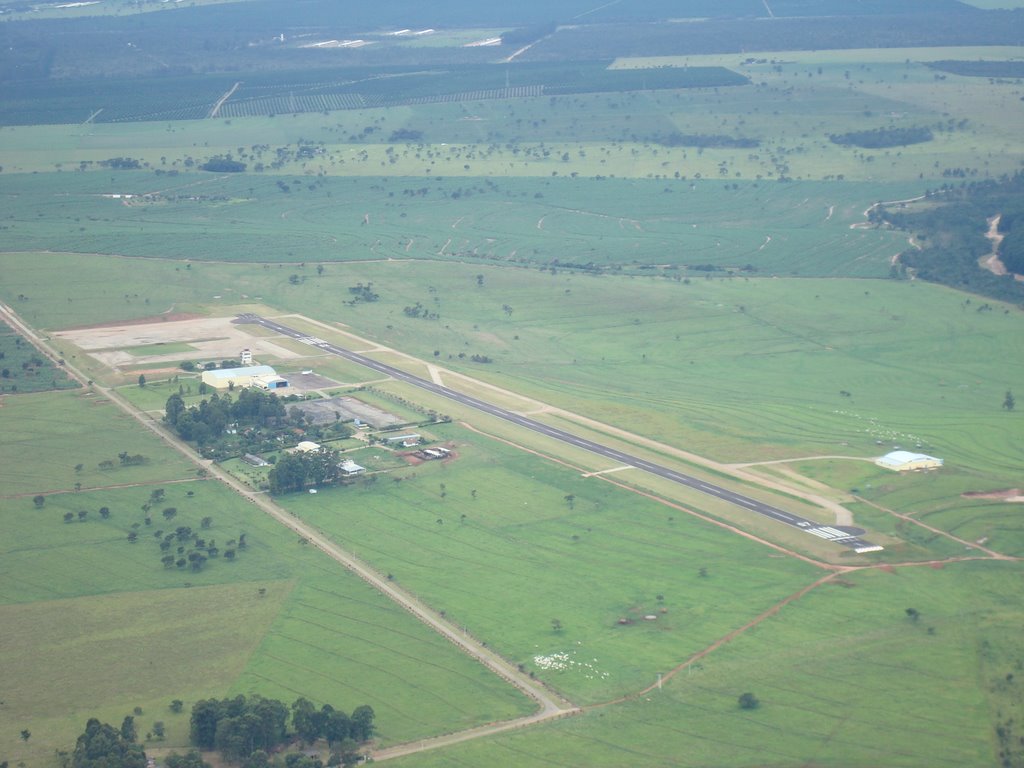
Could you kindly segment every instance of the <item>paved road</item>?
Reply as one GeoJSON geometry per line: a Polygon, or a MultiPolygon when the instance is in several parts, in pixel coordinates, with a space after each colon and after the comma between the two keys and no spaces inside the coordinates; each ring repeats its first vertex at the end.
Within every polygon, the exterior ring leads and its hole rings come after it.
{"type": "Polygon", "coordinates": [[[239,315],[236,323],[255,324],[359,364],[386,375],[523,427],[614,461],[646,471],[654,475],[691,488],[779,522],[860,552],[879,551],[881,547],[873,544],[848,531],[811,521],[747,496],[682,473],[672,469],[545,424],[399,369],[254,314],[239,315]]]}

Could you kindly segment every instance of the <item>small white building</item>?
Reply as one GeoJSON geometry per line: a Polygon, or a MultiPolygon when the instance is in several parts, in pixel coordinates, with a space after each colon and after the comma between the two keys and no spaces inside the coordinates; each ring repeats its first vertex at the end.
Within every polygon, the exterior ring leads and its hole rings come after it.
{"type": "Polygon", "coordinates": [[[343,476],[349,477],[358,475],[366,472],[365,468],[349,459],[341,461],[337,466],[343,476]]]}
{"type": "Polygon", "coordinates": [[[944,463],[942,459],[923,454],[900,450],[889,453],[875,460],[875,465],[888,469],[901,472],[925,470],[941,468],[944,463]]]}
{"type": "Polygon", "coordinates": [[[251,366],[253,363],[253,358],[252,353],[250,349],[246,348],[241,351],[240,358],[241,365],[244,367],[251,366]]]}
{"type": "Polygon", "coordinates": [[[297,444],[295,449],[297,452],[310,453],[320,452],[321,448],[321,445],[312,441],[302,441],[297,444]]]}

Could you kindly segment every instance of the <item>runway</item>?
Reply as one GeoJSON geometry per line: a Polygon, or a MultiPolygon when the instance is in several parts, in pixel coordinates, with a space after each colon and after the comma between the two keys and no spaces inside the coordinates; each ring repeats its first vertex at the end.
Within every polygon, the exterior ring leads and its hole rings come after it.
{"type": "Polygon", "coordinates": [[[243,324],[256,324],[301,342],[359,364],[378,372],[525,428],[622,464],[628,465],[725,501],[742,508],[861,553],[879,551],[883,548],[862,539],[858,533],[821,524],[793,514],[755,499],[647,460],[542,423],[479,399],[456,391],[388,365],[254,314],[239,315],[236,322],[243,324]]]}

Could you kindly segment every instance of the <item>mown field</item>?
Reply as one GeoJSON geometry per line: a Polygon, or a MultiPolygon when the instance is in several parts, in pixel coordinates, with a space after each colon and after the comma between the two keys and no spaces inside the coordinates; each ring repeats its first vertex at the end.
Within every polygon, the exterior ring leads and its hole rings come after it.
{"type": "Polygon", "coordinates": [[[88,716],[118,722],[138,706],[144,711],[136,720],[143,735],[159,720],[166,724],[167,740],[147,739],[147,748],[187,746],[188,707],[198,698],[256,691],[290,701],[300,695],[349,709],[366,702],[375,709],[383,743],[408,740],[527,712],[531,706],[514,691],[321,554],[308,549],[278,525],[215,481],[163,482],[136,474],[137,487],[116,487],[131,470],[115,469],[105,487],[51,494],[37,509],[30,490],[42,490],[46,470],[69,486],[74,460],[103,455],[112,435],[143,442],[152,462],[137,472],[187,475],[175,454],[144,433],[90,422],[93,405],[81,394],[8,396],[3,407],[5,467],[36,465],[38,474],[20,479],[27,495],[6,495],[20,487],[5,478],[0,514],[6,533],[0,551],[0,616],[8,629],[0,642],[0,674],[5,682],[4,706],[0,712],[0,750],[7,759],[39,765],[51,760],[55,749],[71,749],[88,716]],[[186,525],[220,551],[198,570],[163,566],[156,531],[167,532],[186,525]],[[39,454],[25,455],[27,442],[15,418],[46,409],[53,418],[35,421],[39,454]],[[173,698],[185,701],[185,714],[175,716],[167,707],[173,698]],[[22,728],[33,735],[25,744],[16,737],[22,728]],[[155,504],[150,495],[159,488],[165,495],[155,504]]]}
{"type": "Polygon", "coordinates": [[[491,646],[579,704],[606,701],[644,687],[687,657],[822,575],[818,569],[695,520],[682,513],[450,425],[432,430],[455,442],[458,460],[419,465],[350,487],[282,498],[285,507],[336,538],[491,646]]]}
{"type": "MultiPolygon", "coordinates": [[[[509,762],[524,766],[572,765],[615,766],[738,766],[791,765],[982,766],[997,763],[998,742],[992,710],[1020,700],[1015,674],[1022,649],[1011,628],[1021,617],[1014,586],[1020,575],[1017,565],[988,563],[846,574],[834,584],[822,586],[664,685],[663,689],[619,706],[592,710],[583,716],[530,731],[488,739],[395,761],[398,766],[443,766],[509,762]],[[753,692],[761,706],[742,711],[736,701],[743,692],[753,692]],[[909,620],[905,608],[918,610],[918,621],[909,620]]],[[[1010,747],[1010,760],[1020,759],[1019,746],[1010,747]]]]}

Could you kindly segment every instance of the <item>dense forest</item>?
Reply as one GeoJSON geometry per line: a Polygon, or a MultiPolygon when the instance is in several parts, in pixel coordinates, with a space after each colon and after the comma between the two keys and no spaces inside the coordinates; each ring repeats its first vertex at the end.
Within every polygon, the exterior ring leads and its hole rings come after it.
{"type": "Polygon", "coordinates": [[[930,205],[923,211],[910,211],[899,208],[879,208],[871,214],[875,222],[913,233],[920,246],[903,252],[900,257],[901,266],[916,277],[1002,300],[1024,303],[1024,284],[1009,275],[999,276],[981,266],[978,261],[992,252],[993,244],[987,236],[991,218],[1000,216],[1000,233],[1004,235],[999,251],[1002,262],[1010,273],[1024,274],[1024,173],[996,181],[977,182],[942,189],[928,195],[930,205]]]}

